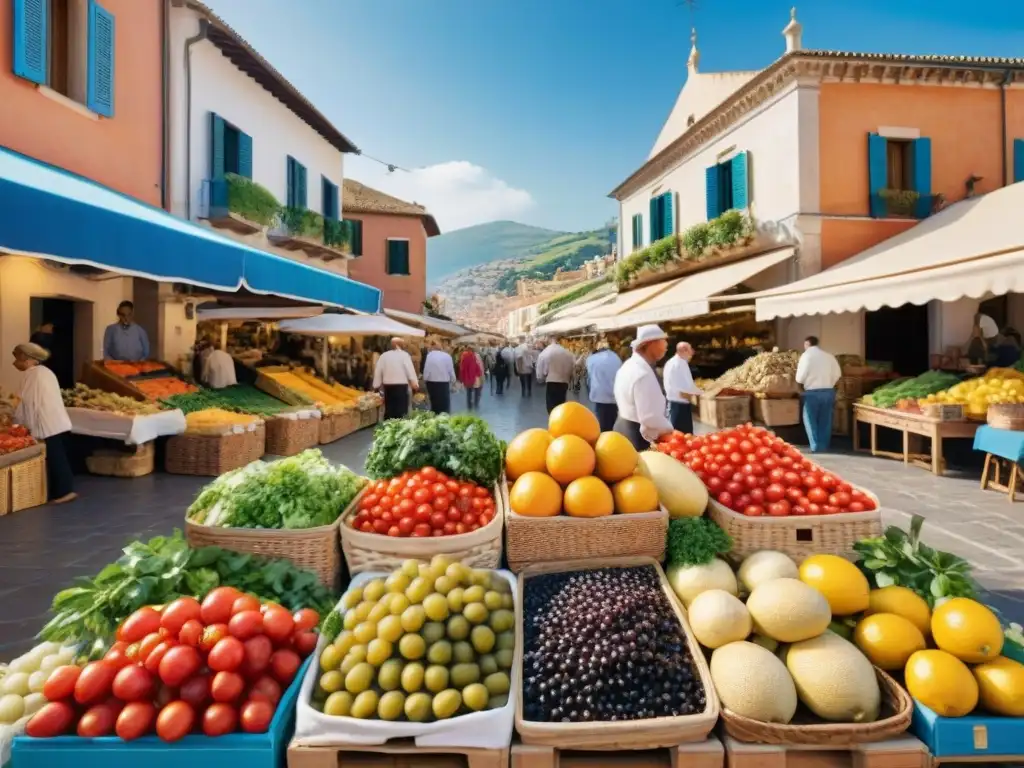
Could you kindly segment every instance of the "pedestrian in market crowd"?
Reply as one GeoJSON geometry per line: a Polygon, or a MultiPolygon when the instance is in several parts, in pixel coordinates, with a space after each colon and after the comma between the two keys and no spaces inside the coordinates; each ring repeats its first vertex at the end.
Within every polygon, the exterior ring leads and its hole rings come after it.
{"type": "Polygon", "coordinates": [[[521,385],[521,396],[524,397],[532,396],[532,386],[536,363],[532,346],[528,342],[528,340],[524,337],[514,351],[515,371],[521,385]]]}
{"type": "Polygon", "coordinates": [[[505,386],[509,383],[511,374],[514,368],[515,362],[515,352],[511,345],[506,341],[497,352],[495,370],[497,395],[503,395],[505,386]]]}
{"type": "Polygon", "coordinates": [[[606,340],[601,340],[597,344],[594,352],[586,359],[586,368],[589,381],[589,398],[593,404],[602,432],[613,430],[618,414],[618,409],[615,403],[614,386],[616,376],[623,363],[616,353],[612,351],[606,340]]]}
{"type": "Polygon", "coordinates": [[[497,340],[491,339],[485,345],[481,353],[484,369],[484,374],[489,383],[490,392],[493,394],[495,389],[495,383],[494,370],[497,354],[497,340]]]}
{"type": "Polygon", "coordinates": [[[575,359],[572,353],[555,339],[551,339],[537,359],[536,374],[539,381],[545,384],[545,396],[547,412],[550,414],[553,409],[566,401],[568,391],[572,378],[575,365],[575,359]]]}
{"type": "Polygon", "coordinates": [[[435,414],[450,413],[451,405],[451,388],[456,380],[456,375],[452,358],[450,354],[442,349],[440,343],[433,341],[430,350],[425,357],[423,375],[431,409],[435,414]]]}
{"type": "Polygon", "coordinates": [[[134,322],[134,307],[133,302],[125,300],[119,304],[117,310],[118,322],[110,325],[105,329],[103,345],[103,355],[105,360],[136,362],[149,359],[150,353],[150,345],[147,333],[143,328],[134,322]]]}
{"type": "Polygon", "coordinates": [[[214,346],[212,342],[208,342],[206,353],[202,361],[201,374],[202,381],[209,387],[213,389],[222,389],[237,384],[235,364],[234,360],[229,353],[214,346]]]}
{"type": "Polygon", "coordinates": [[[459,380],[465,389],[467,397],[467,409],[472,410],[479,407],[483,381],[483,369],[482,362],[479,356],[471,347],[467,346],[463,351],[460,357],[459,368],[459,380]]]}
{"type": "Polygon", "coordinates": [[[54,373],[42,365],[49,357],[49,351],[36,344],[26,343],[16,346],[13,352],[15,369],[24,373],[19,395],[20,401],[14,412],[14,420],[28,429],[32,437],[46,445],[46,464],[49,499],[51,503],[60,504],[72,501],[78,496],[73,489],[74,479],[69,456],[69,436],[72,425],[63,401],[58,381],[54,373]]]}
{"type": "Polygon", "coordinates": [[[840,365],[834,356],[820,348],[818,337],[810,336],[805,339],[803,352],[797,364],[796,382],[803,387],[802,400],[803,419],[812,454],[828,450],[831,438],[833,412],[835,401],[835,386],[842,375],[840,365]]]}
{"type": "Polygon", "coordinates": [[[638,328],[636,337],[631,343],[632,355],[621,367],[615,377],[614,391],[618,414],[614,429],[629,439],[638,450],[645,450],[660,437],[673,431],[672,425],[666,416],[666,400],[655,372],[656,365],[665,356],[668,346],[667,335],[658,325],[645,325],[638,328]]]}
{"type": "Polygon", "coordinates": [[[689,396],[701,394],[701,390],[695,385],[689,365],[694,353],[692,346],[687,341],[677,343],[676,354],[666,362],[663,372],[663,380],[665,392],[669,405],[669,414],[672,425],[678,431],[690,434],[694,432],[692,406],[689,396]]]}
{"type": "Polygon", "coordinates": [[[391,339],[391,349],[380,355],[374,368],[373,389],[382,391],[386,419],[404,418],[408,415],[410,402],[410,390],[418,391],[418,381],[414,365],[410,355],[404,348],[405,343],[403,339],[396,337],[391,339]]]}

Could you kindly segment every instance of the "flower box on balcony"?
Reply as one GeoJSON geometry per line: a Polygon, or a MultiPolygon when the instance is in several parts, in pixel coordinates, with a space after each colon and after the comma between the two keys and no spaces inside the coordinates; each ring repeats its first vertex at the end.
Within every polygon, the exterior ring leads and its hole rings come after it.
{"type": "Polygon", "coordinates": [[[282,208],[278,224],[268,234],[268,239],[275,245],[287,250],[304,250],[307,254],[328,260],[348,257],[344,249],[347,239],[344,235],[344,228],[341,223],[333,220],[326,220],[319,214],[307,209],[293,208],[282,208]]]}
{"type": "Polygon", "coordinates": [[[888,217],[895,217],[923,219],[928,217],[937,210],[941,210],[945,201],[943,195],[922,194],[912,190],[902,190],[883,188],[876,193],[878,202],[876,207],[888,217]]]}
{"type": "Polygon", "coordinates": [[[202,217],[206,219],[215,227],[229,229],[240,234],[255,234],[272,225],[277,216],[280,205],[270,192],[250,179],[233,174],[228,174],[221,178],[204,181],[204,196],[206,204],[206,215],[202,217]]]}

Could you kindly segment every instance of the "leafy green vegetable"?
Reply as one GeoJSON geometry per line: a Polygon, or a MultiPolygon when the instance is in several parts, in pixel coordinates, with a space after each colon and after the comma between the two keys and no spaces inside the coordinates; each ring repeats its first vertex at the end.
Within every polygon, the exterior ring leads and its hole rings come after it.
{"type": "Polygon", "coordinates": [[[709,563],[717,556],[726,554],[731,550],[733,542],[730,536],[714,522],[703,517],[674,518],[669,524],[667,546],[667,561],[669,566],[676,565],[689,566],[709,563]]]}
{"type": "Polygon", "coordinates": [[[41,639],[61,642],[76,641],[86,644],[109,641],[118,625],[134,611],[146,605],[161,605],[183,596],[203,597],[217,586],[231,586],[265,600],[276,601],[293,610],[309,606],[323,615],[335,606],[336,596],[319,582],[315,574],[298,568],[286,560],[264,558],[210,547],[191,549],[177,529],[172,536],[154,538],[145,543],[136,541],[124,548],[123,555],[92,578],[80,578],[74,586],[57,593],[51,607],[53,617],[40,632],[41,639]]]}
{"type": "Polygon", "coordinates": [[[883,386],[877,389],[870,395],[872,404],[879,407],[890,407],[905,399],[919,399],[945,390],[959,383],[962,379],[954,374],[938,371],[928,371],[915,378],[899,380],[883,386]]]}
{"type": "Polygon", "coordinates": [[[388,420],[378,428],[366,462],[366,470],[370,477],[377,479],[392,477],[406,470],[431,466],[455,477],[489,488],[497,482],[503,471],[505,444],[497,439],[483,419],[468,415],[450,416],[446,414],[417,413],[407,419],[388,420]]]}
{"type": "Polygon", "coordinates": [[[188,518],[198,523],[212,526],[246,528],[303,529],[332,524],[360,491],[366,481],[347,468],[330,464],[318,449],[311,449],[294,456],[268,463],[257,461],[221,476],[205,487],[187,511],[188,518]]]}
{"type": "Polygon", "coordinates": [[[240,384],[217,390],[205,389],[194,392],[164,397],[161,402],[174,408],[180,409],[186,414],[210,408],[214,408],[261,416],[272,416],[280,413],[291,406],[250,385],[240,384]]]}
{"type": "Polygon", "coordinates": [[[324,620],[321,627],[321,633],[327,642],[331,642],[341,633],[343,626],[343,618],[337,609],[333,609],[324,620]]]}
{"type": "Polygon", "coordinates": [[[894,585],[907,587],[918,593],[934,608],[936,600],[947,597],[962,597],[978,599],[980,589],[971,576],[971,566],[967,561],[955,555],[935,550],[921,542],[920,534],[924,519],[921,515],[913,515],[909,534],[896,526],[889,526],[882,537],[866,539],[856,543],[853,548],[862,558],[859,564],[874,586],[881,588],[894,585]]]}

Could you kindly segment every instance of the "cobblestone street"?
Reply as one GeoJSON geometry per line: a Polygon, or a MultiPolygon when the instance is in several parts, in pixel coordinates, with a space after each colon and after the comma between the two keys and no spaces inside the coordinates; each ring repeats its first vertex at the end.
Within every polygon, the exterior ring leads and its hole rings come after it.
{"type": "MultiPolygon", "coordinates": [[[[79,576],[89,576],[117,557],[122,546],[132,540],[167,533],[183,524],[184,510],[208,479],[158,473],[133,480],[78,476],[79,501],[62,507],[43,507],[0,518],[0,597],[7,606],[0,618],[0,659],[6,659],[29,647],[33,636],[42,625],[53,594],[79,576]]],[[[928,518],[923,532],[929,545],[961,555],[974,564],[979,581],[992,592],[994,605],[1012,620],[1024,620],[1024,505],[1010,505],[1003,494],[979,491],[976,474],[936,478],[924,470],[869,456],[838,453],[822,457],[821,463],[855,484],[871,489],[882,500],[885,522],[906,527],[914,512],[928,518]]],[[[531,399],[521,399],[518,388],[500,398],[485,390],[479,411],[500,438],[508,440],[524,429],[546,423],[542,387],[535,390],[531,399]]],[[[324,448],[326,456],[361,472],[372,438],[372,430],[365,430],[324,448]]],[[[464,410],[464,397],[454,396],[453,407],[464,410]]]]}

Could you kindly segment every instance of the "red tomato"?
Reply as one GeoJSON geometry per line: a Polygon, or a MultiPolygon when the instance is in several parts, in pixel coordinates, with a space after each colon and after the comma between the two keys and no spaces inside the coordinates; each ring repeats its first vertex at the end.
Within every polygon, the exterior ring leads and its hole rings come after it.
{"type": "Polygon", "coordinates": [[[215,674],[212,680],[210,691],[212,697],[215,702],[226,703],[233,703],[238,700],[244,689],[244,681],[241,675],[235,672],[230,672],[222,671],[215,674]]]}
{"type": "Polygon", "coordinates": [[[219,640],[209,653],[207,664],[212,671],[235,671],[242,663],[245,657],[245,651],[243,643],[236,638],[229,636],[219,640]]]}
{"type": "Polygon", "coordinates": [[[746,475],[744,479],[743,483],[747,490],[759,489],[762,483],[762,478],[754,475],[746,475]]]}
{"type": "Polygon", "coordinates": [[[448,492],[447,488],[443,482],[435,482],[430,488],[433,498],[442,497],[446,496],[448,492]]]}
{"type": "Polygon", "coordinates": [[[242,730],[247,733],[263,733],[267,731],[274,713],[274,707],[266,701],[247,701],[240,710],[240,722],[242,730]]]}
{"type": "Polygon", "coordinates": [[[178,699],[178,693],[176,689],[166,686],[161,683],[158,688],[157,694],[155,698],[155,702],[158,709],[160,709],[173,701],[178,699]]]}
{"type": "Polygon", "coordinates": [[[236,710],[228,703],[215,703],[206,709],[202,718],[202,728],[205,735],[211,737],[221,736],[234,732],[238,725],[238,716],[236,710]]]}
{"type": "Polygon", "coordinates": [[[725,491],[734,496],[738,496],[744,492],[746,488],[744,484],[740,482],[733,481],[726,483],[725,491]]]}
{"type": "Polygon", "coordinates": [[[416,524],[415,518],[408,516],[406,517],[402,517],[398,522],[398,527],[399,531],[402,536],[410,536],[416,524]]]}
{"type": "Polygon", "coordinates": [[[810,471],[803,479],[804,486],[809,489],[821,486],[820,477],[817,473],[811,472],[810,471]]]}
{"type": "Polygon", "coordinates": [[[812,502],[806,507],[806,515],[822,515],[822,505],[812,502]]]}
{"type": "Polygon", "coordinates": [[[172,687],[178,687],[197,672],[202,665],[202,660],[197,650],[190,646],[179,645],[168,650],[164,655],[159,664],[159,675],[163,683],[172,687]]]}
{"type": "Polygon", "coordinates": [[[294,630],[294,621],[290,612],[282,607],[278,606],[263,613],[263,632],[272,642],[280,644],[289,639],[294,630]]]}
{"type": "Polygon", "coordinates": [[[790,505],[788,501],[784,500],[780,500],[768,505],[768,512],[770,516],[784,517],[790,515],[790,505]]]}
{"type": "Polygon", "coordinates": [[[765,489],[765,498],[770,502],[774,503],[783,500],[785,496],[785,488],[781,485],[774,482],[765,489]]]}
{"type": "Polygon", "coordinates": [[[769,479],[771,483],[776,484],[780,484],[784,482],[785,478],[785,471],[781,469],[772,469],[768,474],[769,479]]]}
{"type": "Polygon", "coordinates": [[[724,506],[731,509],[734,502],[732,494],[727,491],[723,491],[716,497],[718,502],[724,506]]]}
{"type": "Polygon", "coordinates": [[[410,499],[402,499],[397,508],[400,516],[406,516],[414,512],[416,508],[416,504],[410,499]]]}
{"type": "Polygon", "coordinates": [[[765,491],[761,488],[755,488],[750,491],[749,494],[753,503],[757,504],[761,504],[766,500],[765,491]]]}
{"type": "Polygon", "coordinates": [[[112,682],[112,694],[124,702],[151,700],[156,689],[156,678],[142,666],[132,665],[120,669],[112,682]]]}
{"type": "Polygon", "coordinates": [[[447,514],[440,512],[433,512],[430,517],[430,522],[431,527],[436,529],[443,528],[448,519],[447,514]]]}
{"type": "Polygon", "coordinates": [[[138,660],[144,663],[155,648],[165,640],[157,631],[146,636],[139,644],[138,660]]]}
{"type": "Polygon", "coordinates": [[[847,508],[851,512],[861,512],[865,511],[865,504],[859,501],[851,501],[847,508]]]}
{"type": "Polygon", "coordinates": [[[301,663],[300,657],[293,651],[289,649],[279,649],[272,654],[269,664],[270,674],[283,686],[287,686],[293,679],[301,663]]]}
{"type": "Polygon", "coordinates": [[[228,628],[226,624],[214,624],[204,628],[201,637],[199,647],[204,653],[209,653],[220,640],[228,636],[228,628]]]}
{"type": "Polygon", "coordinates": [[[441,496],[436,496],[431,505],[434,512],[446,513],[450,506],[449,500],[446,494],[441,496]]]}
{"type": "Polygon", "coordinates": [[[850,493],[842,491],[838,491],[830,495],[828,500],[829,505],[837,507],[841,509],[848,507],[851,502],[851,498],[850,493]]]}
{"type": "Polygon", "coordinates": [[[125,741],[130,741],[150,733],[156,716],[156,708],[152,702],[148,701],[130,702],[124,707],[116,719],[115,732],[118,737],[125,741]]]}
{"type": "Polygon", "coordinates": [[[151,607],[147,606],[135,611],[126,619],[118,630],[116,639],[131,643],[142,641],[147,635],[155,632],[160,628],[161,622],[160,613],[151,607]]]}
{"type": "Polygon", "coordinates": [[[45,682],[42,692],[47,700],[53,702],[69,698],[73,695],[77,682],[82,671],[79,666],[67,665],[56,668],[45,682]]]}
{"type": "Polygon", "coordinates": [[[751,504],[751,498],[748,494],[744,493],[739,495],[735,498],[735,502],[734,507],[737,511],[741,510],[745,508],[751,504]]]}
{"type": "Polygon", "coordinates": [[[709,490],[714,494],[720,492],[724,486],[723,481],[716,475],[707,477],[706,484],[709,490]]]}
{"type": "Polygon", "coordinates": [[[235,600],[232,606],[232,615],[247,611],[259,611],[261,607],[259,599],[251,595],[244,594],[235,600]]]}
{"type": "Polygon", "coordinates": [[[159,712],[156,722],[157,735],[166,742],[175,742],[187,735],[193,728],[195,724],[195,711],[186,702],[179,700],[170,703],[159,712]]]}
{"type": "Polygon", "coordinates": [[[226,624],[231,617],[233,604],[241,595],[234,587],[218,587],[211,591],[202,602],[200,618],[204,625],[219,624],[226,624]]]}
{"type": "Polygon", "coordinates": [[[810,501],[817,504],[822,504],[827,502],[829,494],[822,485],[820,485],[813,487],[808,491],[807,495],[810,501]]]}
{"type": "Polygon", "coordinates": [[[456,533],[456,523],[450,520],[448,520],[445,524],[442,530],[447,535],[452,535],[456,533]]]}
{"type": "Polygon", "coordinates": [[[388,522],[380,519],[377,519],[372,523],[373,531],[379,534],[386,535],[387,531],[389,530],[390,526],[388,522]]]}
{"type": "Polygon", "coordinates": [[[49,738],[65,734],[69,731],[74,722],[76,714],[75,710],[68,702],[50,702],[43,705],[26,724],[25,731],[26,735],[35,738],[49,738]]]}
{"type": "Polygon", "coordinates": [[[276,707],[282,695],[282,687],[278,682],[268,675],[264,675],[252,684],[249,693],[249,700],[265,700],[276,707]]]}
{"type": "Polygon", "coordinates": [[[197,710],[203,706],[208,700],[211,694],[211,680],[209,674],[200,674],[191,678],[182,684],[179,693],[181,699],[197,710]]]}
{"type": "Polygon", "coordinates": [[[426,537],[431,535],[432,529],[428,523],[418,523],[415,527],[413,531],[412,536],[417,537],[426,537]]]}
{"type": "Polygon", "coordinates": [[[760,505],[749,505],[744,508],[743,514],[746,516],[762,516],[764,513],[764,507],[760,505]]]}
{"type": "Polygon", "coordinates": [[[314,629],[319,625],[320,617],[316,610],[308,608],[303,608],[295,613],[294,618],[296,632],[300,632],[314,629]]]}
{"type": "MultiPolygon", "coordinates": [[[[455,523],[456,534],[466,533],[468,529],[466,525],[461,522],[455,523]]],[[[439,533],[444,536],[444,531],[442,530],[439,532],[435,530],[433,535],[437,535],[439,533]]]]}
{"type": "Polygon", "coordinates": [[[244,641],[245,655],[241,670],[246,677],[253,678],[257,676],[267,667],[273,648],[271,640],[264,635],[258,635],[244,641]]]}
{"type": "Polygon", "coordinates": [[[145,668],[155,675],[159,674],[159,666],[167,652],[176,645],[173,641],[166,640],[159,643],[146,658],[145,664],[145,668]]]}
{"type": "Polygon", "coordinates": [[[800,500],[804,498],[803,488],[797,487],[790,487],[786,489],[785,496],[788,501],[792,504],[798,504],[800,500]]]}
{"type": "Polygon", "coordinates": [[[80,704],[91,704],[96,703],[106,698],[110,695],[113,681],[119,671],[116,666],[105,660],[91,662],[84,667],[74,686],[74,697],[76,702],[80,704]]]}
{"type": "Polygon", "coordinates": [[[182,597],[171,602],[162,610],[160,626],[176,637],[186,622],[190,620],[199,620],[201,616],[201,607],[199,602],[191,597],[182,597]]]}
{"type": "Polygon", "coordinates": [[[293,644],[296,651],[303,657],[305,657],[312,653],[316,646],[318,641],[318,637],[316,633],[311,631],[307,631],[296,634],[293,640],[293,644]]]}
{"type": "Polygon", "coordinates": [[[402,537],[401,531],[397,525],[393,525],[387,530],[387,535],[391,537],[402,537]]]}
{"type": "Polygon", "coordinates": [[[178,634],[178,640],[181,644],[193,647],[198,647],[202,639],[203,627],[201,621],[193,619],[185,623],[178,634]]]}
{"type": "Polygon", "coordinates": [[[447,510],[446,516],[449,521],[453,522],[457,522],[461,521],[462,512],[458,508],[454,506],[447,510]]]}
{"type": "Polygon", "coordinates": [[[822,487],[826,489],[831,489],[835,488],[838,483],[837,479],[832,475],[827,473],[820,475],[819,482],[822,487]]]}
{"type": "Polygon", "coordinates": [[[429,489],[424,487],[421,487],[416,489],[413,495],[413,500],[417,505],[429,503],[434,499],[429,489]]]}
{"type": "Polygon", "coordinates": [[[822,505],[822,514],[826,515],[837,514],[841,511],[838,507],[830,505],[822,505]]]}
{"type": "Polygon", "coordinates": [[[231,635],[241,640],[246,640],[261,633],[263,625],[263,618],[258,609],[254,610],[245,610],[239,613],[234,614],[228,624],[228,630],[231,635]]]}
{"type": "Polygon", "coordinates": [[[104,656],[104,660],[112,664],[119,669],[133,662],[127,655],[128,644],[122,641],[119,641],[114,643],[104,656]]]}

